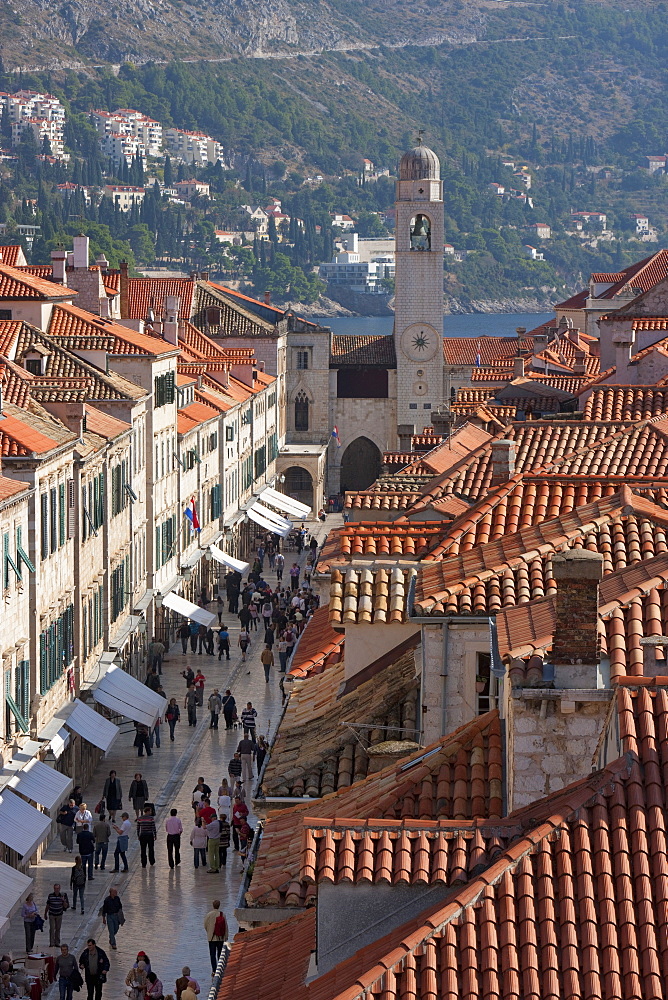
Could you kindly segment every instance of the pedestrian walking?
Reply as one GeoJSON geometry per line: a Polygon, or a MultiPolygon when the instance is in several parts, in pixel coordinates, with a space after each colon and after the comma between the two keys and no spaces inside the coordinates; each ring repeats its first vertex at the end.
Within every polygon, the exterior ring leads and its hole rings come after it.
{"type": "Polygon", "coordinates": [[[239,634],[238,640],[238,644],[241,650],[242,656],[242,662],[246,662],[246,657],[247,651],[251,644],[250,634],[246,628],[242,628],[239,634]]]}
{"type": "Polygon", "coordinates": [[[188,621],[184,621],[178,630],[178,634],[181,642],[182,652],[183,656],[187,654],[188,646],[188,642],[190,635],[190,626],[188,621]]]}
{"type": "Polygon", "coordinates": [[[280,667],[280,673],[285,673],[287,668],[288,650],[288,644],[285,637],[285,633],[281,633],[278,643],[278,652],[280,667]]]}
{"type": "Polygon", "coordinates": [[[261,735],[258,739],[255,751],[256,766],[258,775],[259,776],[269,748],[264,736],[261,735]]]}
{"type": "Polygon", "coordinates": [[[219,716],[222,708],[222,700],[218,688],[214,688],[212,693],[208,699],[208,707],[210,714],[210,724],[209,729],[218,729],[219,716]]]}
{"type": "Polygon", "coordinates": [[[65,852],[72,853],[73,847],[73,839],[74,821],[77,810],[73,798],[61,806],[57,818],[57,823],[60,828],[60,839],[65,852]]]}
{"type": "Polygon", "coordinates": [[[83,970],[87,991],[87,1000],[101,1000],[102,987],[106,980],[106,975],[110,968],[110,963],[105,951],[96,945],[95,939],[89,938],[87,942],[87,946],[82,953],[79,960],[79,967],[83,970]]]}
{"type": "Polygon", "coordinates": [[[230,636],[226,625],[222,624],[218,634],[218,660],[220,661],[224,654],[228,661],[230,658],[230,636]]]}
{"type": "Polygon", "coordinates": [[[232,729],[237,716],[236,707],[236,702],[232,694],[230,689],[226,689],[225,693],[222,698],[222,709],[227,730],[232,729]]]}
{"type": "Polygon", "coordinates": [[[235,796],[232,812],[232,833],[234,848],[238,853],[240,848],[239,833],[241,827],[245,821],[249,811],[247,806],[240,796],[235,796]]]}
{"type": "Polygon", "coordinates": [[[212,909],[204,916],[204,927],[208,941],[212,975],[215,974],[224,942],[227,935],[227,925],[225,917],[220,908],[220,899],[214,899],[212,903],[212,909]]]}
{"type": "Polygon", "coordinates": [[[215,636],[212,628],[210,626],[207,628],[206,639],[206,651],[208,655],[212,656],[214,653],[214,644],[215,636]]]}
{"type": "Polygon", "coordinates": [[[300,569],[299,565],[295,562],[290,569],[289,573],[290,577],[291,589],[292,592],[297,592],[299,585],[300,569]]]}
{"type": "Polygon", "coordinates": [[[77,896],[80,900],[81,913],[84,914],[84,891],[86,883],[86,873],[83,865],[81,855],[75,856],[75,863],[71,870],[70,879],[70,887],[73,893],[73,912],[77,913],[77,896]]]}
{"type": "Polygon", "coordinates": [[[114,829],[117,834],[117,838],[114,855],[114,865],[113,872],[118,872],[120,859],[123,861],[123,871],[128,871],[127,854],[129,843],[129,836],[132,825],[127,812],[123,812],[120,826],[114,825],[114,829]]]}
{"type": "Polygon", "coordinates": [[[35,935],[37,929],[37,925],[36,921],[39,916],[39,909],[34,900],[33,892],[26,897],[21,909],[21,916],[24,924],[24,928],[26,948],[26,954],[30,954],[33,950],[35,935]]]}
{"type": "Polygon", "coordinates": [[[186,669],[180,673],[185,680],[187,690],[194,682],[195,674],[191,667],[186,667],[186,669]]]}
{"type": "Polygon", "coordinates": [[[122,809],[122,787],[115,770],[111,770],[108,777],[105,781],[103,792],[103,798],[106,804],[109,820],[113,822],[117,811],[122,809]]]}
{"type": "Polygon", "coordinates": [[[223,812],[219,815],[220,828],[219,851],[220,862],[222,867],[226,867],[227,856],[227,852],[230,846],[231,829],[228,817],[229,813],[223,812]]]}
{"type": "Polygon", "coordinates": [[[266,645],[261,654],[261,660],[264,670],[266,684],[269,682],[271,668],[274,664],[274,658],[272,650],[270,646],[266,645]]]}
{"type": "Polygon", "coordinates": [[[280,588],[282,580],[284,565],[285,560],[283,554],[279,552],[276,554],[275,561],[275,570],[277,579],[277,583],[280,588]]]}
{"type": "Polygon", "coordinates": [[[241,719],[245,736],[249,736],[254,742],[255,736],[257,712],[250,701],[242,711],[241,719]]]}
{"type": "Polygon", "coordinates": [[[174,742],[175,738],[174,732],[176,725],[180,718],[180,710],[175,698],[171,697],[165,713],[165,718],[169,727],[170,737],[170,741],[174,742]]]}
{"type": "Polygon", "coordinates": [[[135,819],[139,819],[143,812],[145,803],[149,797],[149,792],[147,783],[140,772],[136,772],[131,784],[129,793],[135,812],[135,819]]]}
{"type": "Polygon", "coordinates": [[[146,756],[152,756],[152,751],[150,745],[150,732],[149,727],[142,723],[135,722],[136,736],[135,734],[134,745],[137,749],[137,756],[141,758],[144,756],[144,749],[146,752],[146,756]]]}
{"type": "Polygon", "coordinates": [[[194,621],[190,621],[190,645],[191,651],[194,655],[197,651],[197,645],[199,629],[199,624],[194,621]]]}
{"type": "Polygon", "coordinates": [[[232,781],[233,782],[241,778],[243,767],[241,759],[241,755],[236,751],[228,765],[228,773],[232,781]]]}
{"type": "Polygon", "coordinates": [[[155,668],[151,666],[148,670],[144,684],[151,690],[155,692],[160,685],[160,682],[158,674],[155,668]]]}
{"type": "Polygon", "coordinates": [[[147,982],[145,992],[145,996],[146,1000],[164,1000],[163,995],[163,985],[157,976],[155,972],[151,971],[147,973],[147,982]]]}
{"type": "Polygon", "coordinates": [[[94,868],[104,871],[106,862],[111,834],[111,827],[106,818],[104,810],[102,809],[93,825],[94,849],[94,868]]]}
{"type": "Polygon", "coordinates": [[[189,840],[194,852],[194,866],[196,870],[201,863],[204,868],[206,864],[207,833],[200,818],[196,818],[189,840]]]}
{"type": "MultiPolygon", "coordinates": [[[[184,966],[182,970],[182,976],[175,981],[176,1000],[181,1000],[184,991],[190,992],[190,995],[193,999],[200,992],[198,982],[191,977],[191,972],[190,967],[184,966]]],[[[186,1000],[190,999],[186,995],[186,1000]]]]}
{"type": "Polygon", "coordinates": [[[55,975],[58,979],[59,994],[60,1000],[72,1000],[72,996],[75,983],[77,984],[77,989],[80,988],[80,977],[77,978],[78,974],[76,957],[69,953],[69,948],[67,944],[60,945],[61,952],[55,961],[55,975]]]}
{"type": "Polygon", "coordinates": [[[184,700],[184,707],[187,711],[188,721],[188,726],[196,726],[197,722],[197,716],[198,696],[194,684],[190,684],[184,700]]]}
{"type": "Polygon", "coordinates": [[[143,868],[147,868],[147,859],[152,867],[155,863],[155,842],[157,838],[157,832],[154,817],[150,806],[144,805],[143,814],[137,821],[137,831],[141,852],[141,864],[143,868]]]}
{"type": "Polygon", "coordinates": [[[242,767],[242,780],[245,786],[250,788],[252,783],[253,773],[252,763],[255,746],[254,741],[245,736],[239,743],[237,747],[237,752],[240,756],[242,767]]]}
{"type": "Polygon", "coordinates": [[[95,837],[88,824],[84,824],[83,829],[78,833],[76,838],[78,850],[81,857],[84,870],[87,871],[89,879],[93,879],[93,866],[95,850],[95,837]]]}
{"type": "Polygon", "coordinates": [[[148,647],[149,664],[153,667],[159,676],[162,672],[162,662],[165,651],[165,645],[154,636],[148,647]]]}
{"type": "Polygon", "coordinates": [[[146,965],[142,960],[133,965],[128,974],[125,981],[127,987],[129,987],[131,1000],[144,1000],[147,981],[147,970],[146,965]]]}
{"type": "MultiPolygon", "coordinates": [[[[220,823],[215,814],[206,825],[207,843],[208,873],[218,873],[220,869],[219,851],[220,841],[220,823]]],[[[204,823],[204,816],[202,820],[204,823]]]]}
{"type": "Polygon", "coordinates": [[[218,617],[218,623],[220,627],[222,620],[222,616],[224,612],[224,602],[222,597],[219,592],[216,599],[216,609],[218,617]]]}
{"type": "Polygon", "coordinates": [[[157,748],[160,748],[161,743],[160,734],[160,727],[162,723],[162,718],[158,716],[153,727],[150,730],[149,741],[149,745],[152,750],[154,743],[157,748]]]}
{"type": "Polygon", "coordinates": [[[229,820],[231,808],[231,791],[227,779],[223,779],[218,791],[217,802],[219,814],[224,815],[227,820],[229,820]]]}
{"type": "Polygon", "coordinates": [[[245,860],[253,838],[254,832],[246,819],[242,823],[239,829],[239,843],[240,841],[239,852],[243,860],[245,860]]]}
{"type": "Polygon", "coordinates": [[[122,903],[116,887],[110,887],[108,896],[105,899],[102,906],[102,913],[103,925],[107,926],[109,937],[109,944],[113,950],[117,950],[116,937],[120,927],[124,924],[125,920],[122,903]]]}
{"type": "Polygon", "coordinates": [[[206,644],[207,626],[201,623],[198,627],[197,637],[198,641],[198,655],[202,655],[204,649],[206,644]]]}
{"type": "Polygon", "coordinates": [[[165,828],[167,836],[167,851],[169,867],[173,869],[176,865],[180,865],[180,856],[181,836],[183,832],[182,822],[178,817],[176,808],[171,808],[169,817],[165,822],[165,828]]]}
{"type": "Polygon", "coordinates": [[[205,781],[203,777],[199,776],[195,787],[192,793],[192,798],[193,808],[197,809],[202,800],[211,796],[211,789],[205,781]]]}
{"type": "Polygon", "coordinates": [[[88,809],[86,803],[82,801],[74,817],[74,831],[77,835],[87,823],[89,830],[92,825],[92,813],[88,809]]]}

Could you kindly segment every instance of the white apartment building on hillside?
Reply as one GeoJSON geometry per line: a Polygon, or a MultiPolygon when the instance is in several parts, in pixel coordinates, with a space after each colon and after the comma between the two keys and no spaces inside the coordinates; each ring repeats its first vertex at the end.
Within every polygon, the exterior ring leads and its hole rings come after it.
{"type": "Polygon", "coordinates": [[[214,164],[223,159],[223,148],[221,143],[206,134],[195,131],[181,130],[174,128],[164,129],[164,146],[169,155],[197,166],[203,166],[209,163],[214,164]]]}

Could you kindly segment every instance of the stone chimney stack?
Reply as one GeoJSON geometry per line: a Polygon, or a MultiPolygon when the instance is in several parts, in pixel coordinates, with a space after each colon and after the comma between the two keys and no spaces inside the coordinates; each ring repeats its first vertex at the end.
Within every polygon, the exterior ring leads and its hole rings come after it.
{"type": "Polygon", "coordinates": [[[67,286],[67,281],[66,267],[67,255],[63,247],[51,251],[52,271],[54,282],[67,286]]]}
{"type": "Polygon", "coordinates": [[[171,344],[178,346],[178,320],[180,300],[177,296],[166,296],[165,303],[165,316],[162,329],[163,337],[171,344]]]}
{"type": "Polygon", "coordinates": [[[658,675],[666,675],[668,672],[668,636],[655,635],[640,638],[640,645],[643,651],[643,675],[649,677],[655,677],[658,675]],[[662,650],[664,658],[658,661],[656,656],[658,648],[662,650]]]}
{"type": "Polygon", "coordinates": [[[75,269],[83,269],[87,270],[89,266],[89,246],[90,242],[88,237],[81,233],[73,238],[73,265],[75,269]]]}
{"type": "Polygon", "coordinates": [[[634,335],[632,331],[628,330],[619,330],[613,334],[612,339],[615,351],[615,356],[616,378],[618,384],[627,384],[631,381],[628,367],[631,359],[631,355],[634,339],[634,335]]]}
{"type": "Polygon", "coordinates": [[[598,684],[599,641],[598,636],[598,587],[603,574],[603,556],[599,553],[577,549],[573,549],[552,558],[552,572],[557,585],[556,608],[556,622],[552,650],[552,659],[555,665],[555,687],[560,688],[596,688],[598,684]]]}
{"type": "Polygon", "coordinates": [[[525,374],[525,361],[523,357],[518,354],[514,359],[513,365],[514,375],[515,378],[523,378],[525,374]]]}
{"type": "Polygon", "coordinates": [[[580,350],[576,350],[573,371],[575,375],[586,375],[586,356],[584,351],[580,350]]]}
{"type": "Polygon", "coordinates": [[[506,482],[514,475],[515,469],[515,441],[506,439],[492,441],[491,448],[492,477],[491,486],[496,487],[506,482]]]}

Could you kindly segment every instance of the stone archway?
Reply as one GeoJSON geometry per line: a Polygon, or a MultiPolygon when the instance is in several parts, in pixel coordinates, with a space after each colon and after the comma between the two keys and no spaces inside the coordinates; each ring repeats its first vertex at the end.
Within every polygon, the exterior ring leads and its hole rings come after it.
{"type": "Polygon", "coordinates": [[[282,487],[282,492],[291,497],[305,504],[313,509],[314,501],[313,479],[308,470],[300,466],[291,466],[284,471],[285,481],[282,487]]]}
{"type": "Polygon", "coordinates": [[[367,437],[361,436],[356,439],[346,448],[341,461],[340,482],[340,492],[366,490],[378,477],[381,470],[382,456],[379,448],[367,437]]]}

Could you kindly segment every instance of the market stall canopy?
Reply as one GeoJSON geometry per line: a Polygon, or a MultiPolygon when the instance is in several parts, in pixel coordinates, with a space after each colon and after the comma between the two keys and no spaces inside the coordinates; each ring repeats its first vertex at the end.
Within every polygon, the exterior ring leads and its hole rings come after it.
{"type": "Polygon", "coordinates": [[[92,744],[106,752],[111,747],[119,732],[119,728],[93,709],[78,700],[75,700],[73,709],[65,720],[67,727],[92,744]]]}
{"type": "Polygon", "coordinates": [[[297,500],[296,500],[269,487],[260,494],[262,501],[269,504],[286,513],[297,518],[306,518],[311,512],[311,508],[297,500]]]}
{"type": "Polygon", "coordinates": [[[9,779],[8,786],[24,797],[40,805],[50,812],[61,803],[72,788],[74,783],[72,779],[37,759],[33,759],[9,779]]]}
{"type": "Polygon", "coordinates": [[[0,842],[16,852],[27,860],[31,857],[39,844],[43,841],[51,827],[51,819],[46,815],[27,803],[11,790],[4,790],[0,796],[0,842]]]}
{"type": "Polygon", "coordinates": [[[215,620],[216,615],[197,605],[171,592],[164,596],[163,601],[163,605],[183,616],[193,620],[208,627],[215,620]]]}
{"type": "Polygon", "coordinates": [[[258,502],[253,504],[253,508],[268,520],[272,521],[282,528],[287,526],[291,530],[294,523],[267,507],[262,502],[258,502]]]}
{"type": "Polygon", "coordinates": [[[233,558],[217,546],[212,544],[208,547],[215,560],[227,566],[231,569],[242,574],[248,569],[249,564],[240,560],[233,558]]]}
{"type": "Polygon", "coordinates": [[[291,529],[288,527],[282,528],[272,521],[270,521],[264,517],[257,511],[255,507],[252,507],[247,510],[248,517],[263,528],[284,538],[287,537],[291,529]]]}
{"type": "Polygon", "coordinates": [[[2,927],[11,915],[16,906],[29,891],[33,882],[32,878],[0,861],[0,935],[2,931],[2,927]]]}
{"type": "Polygon", "coordinates": [[[113,663],[92,692],[95,701],[116,713],[152,728],[157,720],[166,710],[166,699],[149,688],[113,663]]]}

